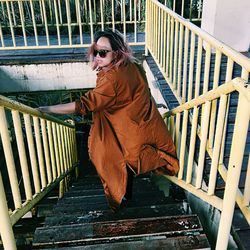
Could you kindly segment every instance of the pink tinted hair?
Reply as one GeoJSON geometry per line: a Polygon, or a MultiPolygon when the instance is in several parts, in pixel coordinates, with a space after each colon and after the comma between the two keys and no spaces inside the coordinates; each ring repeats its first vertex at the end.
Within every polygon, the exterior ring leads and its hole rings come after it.
{"type": "Polygon", "coordinates": [[[112,50],[115,54],[115,58],[112,63],[108,69],[115,67],[117,68],[121,65],[125,65],[129,63],[130,62],[135,62],[136,60],[129,45],[125,42],[123,36],[120,32],[116,31],[113,31],[110,29],[103,31],[98,31],[95,35],[94,41],[90,47],[88,51],[88,58],[91,64],[92,64],[92,68],[93,70],[97,69],[97,64],[94,59],[94,51],[96,47],[96,44],[99,38],[104,37],[108,38],[112,48],[112,50]]]}

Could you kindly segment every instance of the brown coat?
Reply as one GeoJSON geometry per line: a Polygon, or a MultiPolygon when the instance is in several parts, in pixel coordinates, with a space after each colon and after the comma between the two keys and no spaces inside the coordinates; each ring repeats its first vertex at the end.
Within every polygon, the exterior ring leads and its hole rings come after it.
{"type": "Polygon", "coordinates": [[[174,145],[165,124],[152,99],[144,71],[136,64],[130,63],[127,65],[112,69],[107,72],[100,71],[97,75],[97,81],[96,88],[86,93],[76,104],[76,112],[84,114],[88,111],[94,111],[94,121],[90,133],[89,142],[89,152],[90,158],[94,164],[101,179],[103,184],[105,193],[111,207],[116,208],[120,203],[126,191],[127,179],[127,166],[131,168],[135,174],[142,174],[154,170],[159,173],[174,175],[178,172],[179,167],[174,145]]]}

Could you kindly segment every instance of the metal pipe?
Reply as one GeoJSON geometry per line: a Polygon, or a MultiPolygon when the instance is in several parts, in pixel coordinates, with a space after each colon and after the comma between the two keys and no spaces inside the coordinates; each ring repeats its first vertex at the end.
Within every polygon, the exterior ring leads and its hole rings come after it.
{"type": "Polygon", "coordinates": [[[35,193],[40,193],[41,189],[39,176],[38,172],[38,168],[36,155],[34,142],[32,128],[31,129],[30,115],[28,114],[24,114],[24,119],[26,134],[28,144],[28,148],[31,164],[32,173],[35,190],[35,193]]]}
{"type": "Polygon", "coordinates": [[[40,132],[39,118],[37,117],[33,117],[34,129],[35,133],[35,137],[37,152],[38,157],[39,169],[41,180],[42,188],[45,188],[47,185],[47,180],[45,172],[45,167],[44,163],[43,150],[41,139],[40,132]]]}
{"type": "Polygon", "coordinates": [[[222,95],[220,99],[219,112],[218,110],[216,129],[214,146],[211,166],[209,180],[208,191],[208,195],[213,195],[214,193],[217,175],[217,171],[219,163],[219,158],[222,140],[223,136],[223,132],[225,120],[226,113],[227,97],[226,95],[222,95]]]}
{"type": "Polygon", "coordinates": [[[52,173],[52,177],[54,181],[55,180],[57,176],[56,171],[55,154],[55,146],[53,140],[52,130],[52,126],[51,121],[47,121],[48,134],[49,144],[49,150],[51,162],[52,173]]]}
{"type": "Polygon", "coordinates": [[[1,119],[0,126],[0,133],[2,141],[2,144],[8,172],[10,184],[14,202],[15,208],[21,208],[22,204],[20,192],[18,182],[14,159],[12,148],[10,140],[9,132],[7,122],[5,111],[3,107],[0,107],[0,115],[1,119]]]}
{"type": "Polygon", "coordinates": [[[12,227],[9,214],[6,198],[5,191],[4,193],[4,188],[1,173],[0,171],[0,222],[1,220],[0,227],[0,232],[1,238],[3,245],[4,249],[12,250],[16,250],[16,244],[12,227]]]}
{"type": "Polygon", "coordinates": [[[43,119],[41,119],[42,138],[43,144],[43,148],[45,159],[46,167],[46,171],[48,183],[51,183],[52,181],[52,175],[51,166],[49,150],[48,139],[47,134],[46,121],[43,119]]]}
{"type": "Polygon", "coordinates": [[[209,120],[210,114],[211,103],[210,101],[206,101],[205,103],[204,110],[204,114],[202,118],[201,127],[200,132],[201,130],[201,139],[199,153],[198,164],[196,178],[196,185],[195,183],[196,188],[201,188],[203,173],[204,168],[204,164],[206,148],[207,139],[208,131],[209,120]]]}
{"type": "Polygon", "coordinates": [[[24,139],[23,136],[22,127],[20,119],[19,112],[14,110],[12,110],[12,114],[14,127],[15,131],[17,144],[20,162],[22,174],[24,185],[26,200],[31,200],[32,198],[32,192],[30,178],[28,166],[26,150],[25,149],[24,139]]]}
{"type": "Polygon", "coordinates": [[[240,176],[243,157],[249,124],[250,114],[250,109],[249,100],[243,95],[239,93],[239,97],[237,110],[235,124],[229,161],[227,178],[224,195],[223,202],[223,209],[221,215],[216,245],[216,250],[220,250],[227,249],[228,241],[230,233],[235,204],[236,195],[240,176]]]}

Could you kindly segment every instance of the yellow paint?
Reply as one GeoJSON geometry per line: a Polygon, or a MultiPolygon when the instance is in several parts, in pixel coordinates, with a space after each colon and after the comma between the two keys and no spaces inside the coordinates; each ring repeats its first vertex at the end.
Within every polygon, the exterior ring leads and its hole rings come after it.
{"type": "Polygon", "coordinates": [[[73,125],[61,121],[51,116],[43,114],[36,110],[2,96],[0,96],[0,114],[2,119],[0,125],[0,133],[6,161],[15,209],[10,214],[7,205],[5,192],[0,172],[0,220],[1,218],[0,231],[2,240],[5,249],[15,250],[16,248],[12,227],[16,222],[39,202],[43,197],[60,183],[60,197],[62,197],[66,188],[68,188],[68,184],[69,178],[67,177],[77,164],[77,157],[76,153],[69,153],[76,150],[76,143],[75,130],[73,125]],[[24,182],[26,200],[22,203],[19,188],[15,163],[12,151],[7,121],[5,113],[6,109],[11,110],[16,137],[18,152],[20,160],[22,178],[24,182]],[[27,155],[29,154],[31,162],[32,178],[30,178],[28,167],[27,155]],[[24,144],[24,133],[26,133],[28,148],[27,154],[24,144]],[[22,124],[19,113],[23,114],[25,131],[22,130],[22,124]],[[35,134],[36,147],[35,147],[33,135],[33,125],[35,134]],[[32,183],[36,191],[32,194],[32,183]],[[59,167],[60,171],[56,171],[56,165],[59,167]],[[69,139],[68,133],[71,135],[69,139]]]}

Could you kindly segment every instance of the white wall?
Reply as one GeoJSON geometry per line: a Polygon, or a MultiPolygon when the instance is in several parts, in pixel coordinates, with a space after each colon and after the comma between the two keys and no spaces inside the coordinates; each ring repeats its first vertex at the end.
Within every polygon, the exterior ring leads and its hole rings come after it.
{"type": "Polygon", "coordinates": [[[92,71],[88,64],[83,62],[74,62],[72,63],[64,63],[42,64],[18,65],[6,65],[0,66],[0,92],[15,92],[28,91],[51,90],[67,89],[86,88],[91,88],[95,87],[96,77],[96,73],[92,71]]]}
{"type": "MultiPolygon", "coordinates": [[[[8,65],[0,66],[0,92],[19,92],[49,90],[71,89],[86,88],[94,88],[96,84],[96,73],[92,71],[88,64],[83,62],[74,62],[72,63],[64,63],[42,64],[18,65],[8,65]]],[[[147,76],[152,95],[157,103],[166,104],[160,92],[160,91],[155,83],[155,79],[149,67],[145,61],[143,66],[146,71],[147,76]]],[[[162,113],[166,112],[166,109],[162,108],[158,110],[162,113]]]]}
{"type": "MultiPolygon", "coordinates": [[[[166,103],[156,83],[156,80],[146,61],[144,61],[143,64],[144,69],[146,72],[148,82],[151,93],[154,98],[155,102],[158,104],[164,104],[166,107],[166,103]]],[[[162,114],[168,111],[168,110],[164,108],[160,108],[158,109],[161,114],[162,114]]]]}
{"type": "Polygon", "coordinates": [[[250,0],[240,0],[238,1],[234,0],[203,0],[203,8],[201,28],[203,29],[219,40],[223,42],[231,47],[236,50],[242,52],[248,51],[250,44],[250,0]]]}

